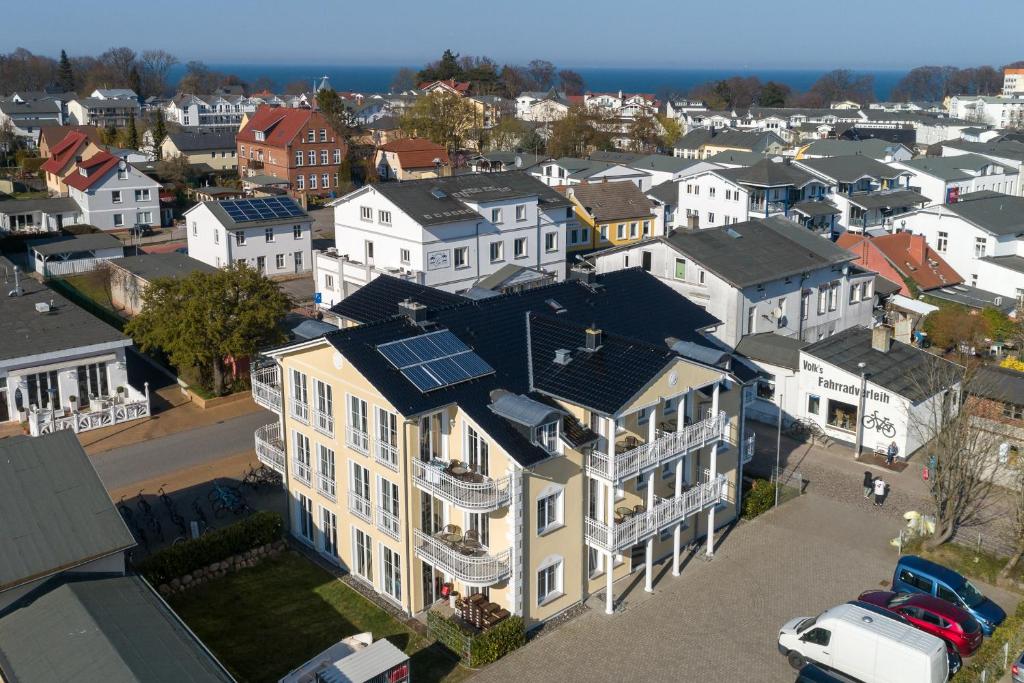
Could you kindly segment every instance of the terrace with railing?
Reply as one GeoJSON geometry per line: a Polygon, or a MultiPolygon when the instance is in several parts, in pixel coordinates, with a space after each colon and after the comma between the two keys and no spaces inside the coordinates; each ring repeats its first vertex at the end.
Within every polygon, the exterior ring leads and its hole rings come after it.
{"type": "Polygon", "coordinates": [[[255,449],[258,460],[280,474],[285,475],[286,463],[286,456],[284,443],[281,437],[281,431],[279,422],[273,422],[257,429],[255,433],[255,449]]]}
{"type": "Polygon", "coordinates": [[[413,482],[417,487],[465,510],[484,511],[492,511],[508,505],[510,498],[511,481],[509,476],[494,479],[476,472],[458,461],[447,462],[436,460],[425,462],[417,459],[413,461],[413,482]]]}
{"type": "Polygon", "coordinates": [[[478,544],[473,545],[463,542],[461,538],[456,539],[450,533],[442,532],[436,535],[429,535],[420,530],[414,530],[414,547],[416,556],[456,579],[472,586],[490,586],[503,580],[510,575],[510,564],[511,552],[508,548],[494,555],[478,544]]]}

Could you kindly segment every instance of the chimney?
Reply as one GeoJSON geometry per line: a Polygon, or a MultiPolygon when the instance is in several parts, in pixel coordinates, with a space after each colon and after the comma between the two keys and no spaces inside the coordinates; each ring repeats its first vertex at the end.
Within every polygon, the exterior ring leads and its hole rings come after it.
{"type": "Polygon", "coordinates": [[[593,270],[578,265],[574,265],[570,269],[568,276],[569,281],[578,281],[584,284],[592,284],[595,278],[595,274],[593,270]]]}
{"type": "Polygon", "coordinates": [[[888,353],[891,347],[893,332],[892,328],[886,325],[878,325],[872,329],[872,349],[885,353],[888,353]]]}
{"type": "Polygon", "coordinates": [[[398,312],[404,315],[412,322],[417,325],[421,324],[427,320],[427,316],[428,310],[426,306],[420,303],[412,301],[411,299],[407,299],[398,303],[398,312]]]}
{"type": "Polygon", "coordinates": [[[75,162],[76,164],[80,164],[83,160],[82,155],[81,157],[80,155],[75,157],[75,162]]]}
{"type": "Polygon", "coordinates": [[[570,350],[566,349],[558,349],[555,351],[553,363],[563,366],[568,365],[571,360],[571,354],[570,350]]]}
{"type": "Polygon", "coordinates": [[[917,264],[922,264],[926,263],[927,257],[927,247],[924,235],[910,235],[908,250],[912,261],[917,264]]]}
{"type": "Polygon", "coordinates": [[[597,350],[601,347],[603,340],[603,334],[601,330],[593,327],[588,327],[585,332],[586,336],[586,349],[589,353],[597,350]]]}

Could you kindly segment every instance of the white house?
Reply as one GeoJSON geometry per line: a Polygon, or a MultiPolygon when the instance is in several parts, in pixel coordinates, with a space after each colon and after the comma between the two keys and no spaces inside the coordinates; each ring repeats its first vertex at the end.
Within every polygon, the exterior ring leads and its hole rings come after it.
{"type": "Polygon", "coordinates": [[[78,432],[149,416],[148,391],[136,389],[129,382],[125,353],[133,340],[36,281],[16,273],[13,265],[5,260],[0,267],[4,295],[0,298],[0,337],[5,341],[0,347],[0,423],[26,421],[32,436],[65,428],[78,432]]]}
{"type": "Polygon", "coordinates": [[[1024,232],[1024,198],[1004,195],[989,191],[959,195],[959,201],[929,206],[900,218],[901,228],[924,236],[929,246],[942,256],[963,278],[971,286],[1024,301],[1024,242],[1020,237],[1024,232]]]}
{"type": "Polygon", "coordinates": [[[184,94],[174,97],[165,107],[165,115],[168,120],[184,127],[201,130],[225,130],[238,131],[244,115],[254,113],[260,104],[260,99],[247,97],[243,95],[227,95],[217,94],[205,95],[184,94]]]}
{"type": "Polygon", "coordinates": [[[570,157],[562,157],[538,164],[529,170],[529,174],[547,186],[572,185],[584,182],[616,181],[629,180],[645,191],[652,186],[652,176],[648,172],[635,169],[620,163],[589,159],[582,159],[570,157]]]}
{"type": "Polygon", "coordinates": [[[119,128],[127,126],[130,119],[140,117],[141,109],[138,97],[135,92],[129,89],[97,89],[92,92],[90,96],[73,99],[67,105],[70,122],[79,125],[90,125],[102,127],[113,126],[119,128]]]}
{"type": "Polygon", "coordinates": [[[944,142],[942,146],[942,157],[973,154],[985,157],[1003,166],[1016,169],[1017,174],[1016,195],[1024,194],[1024,183],[1020,182],[1021,173],[1024,172],[1024,143],[1012,138],[999,136],[986,140],[957,140],[944,142]]]}
{"type": "Polygon", "coordinates": [[[987,190],[1009,195],[1018,195],[1018,173],[1016,167],[1002,165],[980,155],[974,154],[963,154],[958,156],[928,157],[920,157],[912,160],[892,163],[894,167],[911,172],[910,185],[919,187],[921,193],[933,202],[941,203],[955,201],[957,197],[965,194],[987,190]]]}
{"type": "Polygon", "coordinates": [[[949,107],[950,116],[976,123],[985,123],[1001,128],[1007,128],[1019,125],[1024,121],[1024,96],[992,96],[970,95],[955,95],[950,98],[949,107]]]}
{"type": "Polygon", "coordinates": [[[82,223],[81,210],[77,203],[69,197],[52,197],[43,199],[7,200],[0,202],[0,232],[13,234],[24,233],[55,232],[66,226],[82,223]]]}
{"type": "Polygon", "coordinates": [[[78,163],[65,180],[70,197],[77,203],[81,210],[82,222],[104,230],[128,229],[137,225],[160,225],[159,195],[160,185],[126,161],[104,151],[78,163]]]}
{"type": "Polygon", "coordinates": [[[467,290],[480,280],[510,265],[546,273],[546,277],[562,281],[566,271],[566,229],[578,225],[571,201],[523,172],[511,171],[499,173],[473,174],[365,186],[334,201],[336,249],[315,255],[315,284],[322,306],[329,307],[383,272],[455,293],[467,290]]]}
{"type": "Polygon", "coordinates": [[[678,231],[668,236],[599,251],[587,257],[599,274],[638,265],[722,321],[711,335],[729,347],[735,347],[742,337],[767,331],[807,341],[819,340],[855,325],[869,324],[872,316],[874,274],[853,265],[854,254],[790,221],[776,216],[691,232],[678,231]]]}
{"type": "Polygon", "coordinates": [[[185,212],[189,256],[217,268],[226,267],[231,264],[243,263],[268,276],[308,272],[312,266],[312,219],[291,197],[267,197],[202,202],[185,212]]]}

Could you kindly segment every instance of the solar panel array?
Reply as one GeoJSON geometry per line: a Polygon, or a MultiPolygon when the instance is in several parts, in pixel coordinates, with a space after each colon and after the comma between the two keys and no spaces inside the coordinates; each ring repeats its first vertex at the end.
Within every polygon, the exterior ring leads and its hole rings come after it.
{"type": "Polygon", "coordinates": [[[423,393],[491,374],[495,371],[488,364],[448,330],[440,330],[421,335],[380,345],[376,349],[412,383],[423,393]]]}
{"type": "Polygon", "coordinates": [[[305,212],[299,207],[293,199],[286,197],[271,197],[220,201],[220,205],[228,214],[231,219],[236,222],[245,222],[265,220],[284,219],[305,216],[305,212]]]}

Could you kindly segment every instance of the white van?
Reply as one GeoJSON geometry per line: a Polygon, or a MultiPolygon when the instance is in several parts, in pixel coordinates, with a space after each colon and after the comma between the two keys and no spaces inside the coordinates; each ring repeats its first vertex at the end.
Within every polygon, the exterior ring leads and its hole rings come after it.
{"type": "Polygon", "coordinates": [[[940,639],[897,620],[855,604],[846,603],[832,608],[817,616],[792,619],[780,628],[778,643],[780,652],[788,658],[791,665],[799,669],[807,661],[812,661],[868,683],[945,683],[950,672],[945,643],[940,639]]]}

